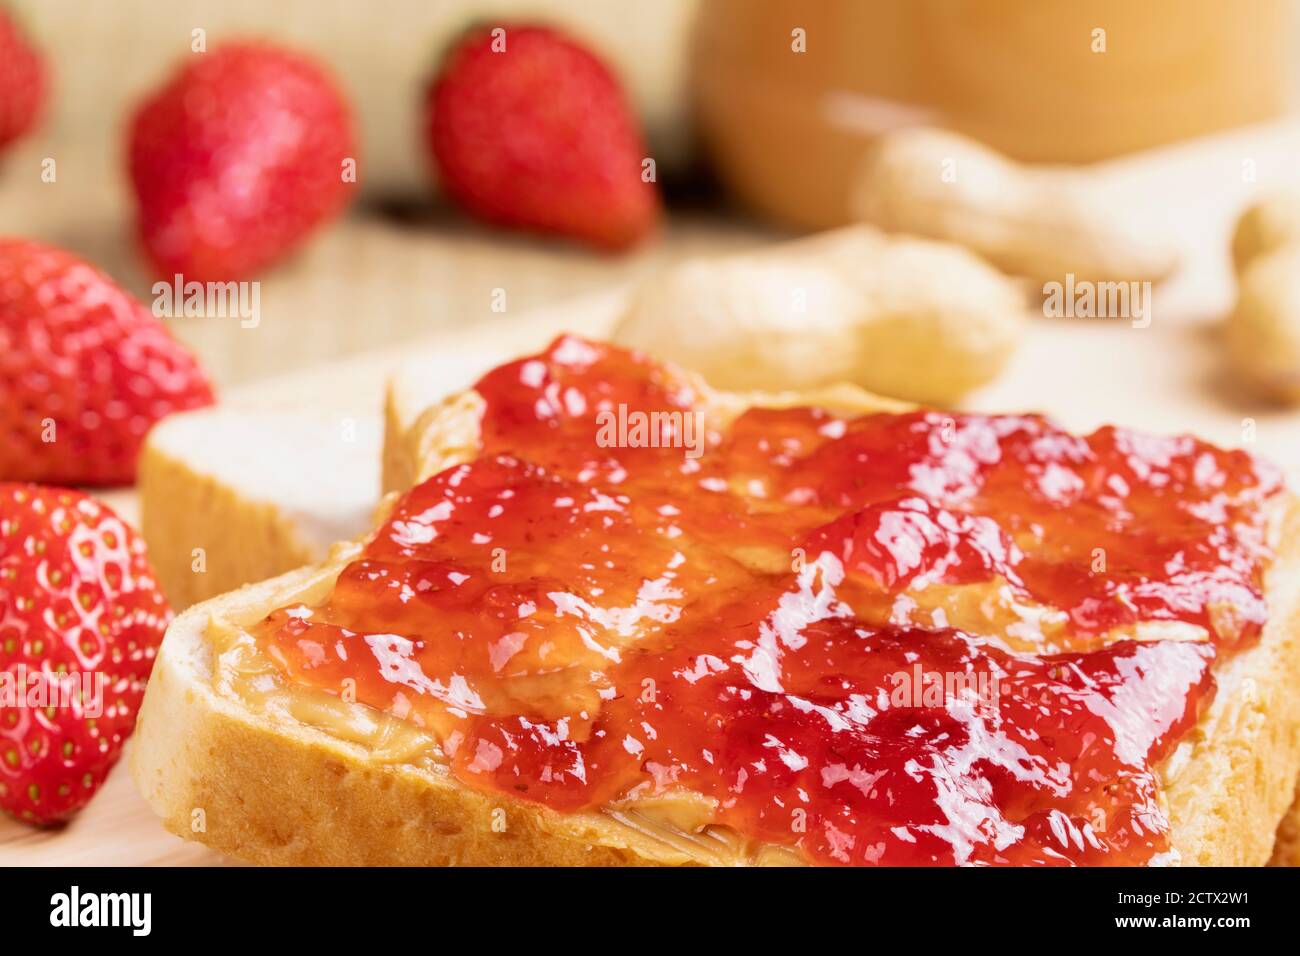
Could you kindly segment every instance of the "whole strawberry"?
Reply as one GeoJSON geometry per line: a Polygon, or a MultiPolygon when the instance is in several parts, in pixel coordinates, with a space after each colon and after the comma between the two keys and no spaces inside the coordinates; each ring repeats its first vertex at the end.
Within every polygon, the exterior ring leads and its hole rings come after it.
{"type": "Polygon", "coordinates": [[[9,15],[0,7],[0,150],[27,132],[34,126],[44,102],[46,86],[45,68],[41,57],[28,42],[9,15]]]}
{"type": "Polygon", "coordinates": [[[0,437],[0,479],[88,485],[129,484],[134,480],[138,450],[151,424],[171,412],[211,404],[212,389],[193,357],[151,312],[100,271],[63,250],[25,240],[0,238],[0,437]]]}
{"type": "Polygon", "coordinates": [[[593,53],[553,29],[533,26],[475,29],[464,36],[448,54],[426,97],[426,136],[445,192],[472,214],[501,225],[558,234],[610,249],[630,246],[653,230],[660,210],[656,187],[642,176],[646,152],[638,125],[613,74],[593,53]]]}
{"type": "Polygon", "coordinates": [[[138,201],[138,226],[145,249],[161,274],[200,282],[238,280],[257,273],[293,251],[319,226],[343,210],[356,183],[356,150],[350,109],[329,74],[307,56],[261,43],[232,43],[205,53],[191,54],[178,71],[138,109],[130,126],[129,172],[138,201]]]}
{"type": "Polygon", "coordinates": [[[131,733],[159,643],[172,615],[146,559],[143,541],[105,505],[77,492],[0,482],[0,809],[35,825],[65,821],[90,800],[120,756],[123,743],[131,733]]]}

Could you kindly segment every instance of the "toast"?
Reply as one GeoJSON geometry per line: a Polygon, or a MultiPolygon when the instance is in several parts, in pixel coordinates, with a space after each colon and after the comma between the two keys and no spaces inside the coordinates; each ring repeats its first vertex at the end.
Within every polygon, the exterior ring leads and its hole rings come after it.
{"type": "MultiPolygon", "coordinates": [[[[790,863],[803,861],[786,846],[751,839],[701,818],[700,805],[682,794],[567,813],[504,794],[470,788],[454,775],[426,728],[338,695],[279,680],[248,631],[278,608],[324,602],[363,544],[339,545],[327,562],[251,586],[189,610],[173,623],[159,656],[136,734],[132,765],[138,785],[169,830],[253,862],[291,864],[386,864],[573,865],[790,863]]],[[[1217,664],[1214,674],[1219,689],[1192,729],[1157,769],[1169,823],[1169,850],[1159,863],[1258,865],[1269,859],[1274,829],[1289,804],[1300,757],[1297,747],[1300,708],[1289,690],[1300,677],[1300,511],[1287,495],[1272,504],[1269,526],[1280,547],[1265,576],[1269,618],[1257,643],[1217,664]]],[[[428,411],[398,444],[416,481],[477,454],[483,397],[471,389],[428,411]]],[[[745,396],[712,394],[697,384],[712,421],[726,423],[749,407],[821,404],[851,414],[904,411],[902,406],[852,389],[837,389],[833,396],[745,396]]]]}
{"type": "Polygon", "coordinates": [[[177,609],[326,558],[333,543],[360,535],[370,528],[379,496],[380,423],[375,416],[358,417],[305,410],[255,413],[214,407],[168,417],[150,432],[139,463],[140,526],[159,580],[171,604],[177,609]]]}

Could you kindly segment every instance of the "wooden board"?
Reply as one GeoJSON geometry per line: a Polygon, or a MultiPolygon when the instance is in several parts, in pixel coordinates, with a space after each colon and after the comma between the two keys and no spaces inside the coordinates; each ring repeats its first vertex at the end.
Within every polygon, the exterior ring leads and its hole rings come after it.
{"type": "MultiPolygon", "coordinates": [[[[1244,446],[1283,465],[1295,480],[1300,478],[1300,413],[1258,406],[1237,390],[1225,368],[1213,320],[1230,304],[1232,291],[1224,253],[1233,214],[1257,187],[1228,187],[1217,203],[1205,201],[1194,185],[1212,174],[1216,182],[1229,183],[1243,157],[1252,154],[1263,171],[1261,182],[1280,175],[1283,159],[1297,156],[1300,133],[1291,126],[1243,132],[1191,149],[1186,147],[1107,166],[1104,174],[1136,202],[1145,201],[1144,215],[1169,219],[1187,240],[1188,270],[1160,293],[1152,326],[1140,329],[1117,320],[1036,320],[1005,376],[968,400],[968,408],[991,411],[1039,410],[1052,415],[1073,429],[1089,429],[1108,422],[1165,432],[1194,432],[1224,446],[1244,446]],[[1171,176],[1183,191],[1168,188],[1171,176]]],[[[615,320],[626,294],[619,291],[534,311],[518,318],[476,323],[422,342],[284,376],[227,393],[227,403],[252,409],[306,405],[371,413],[378,409],[387,376],[402,363],[415,362],[425,370],[429,399],[471,382],[477,371],[563,329],[598,334],[615,320]]],[[[0,820],[0,865],[222,864],[229,859],[165,833],[133,788],[124,764],[115,769],[103,791],[72,824],[58,831],[35,831],[6,818],[0,820]]],[[[136,505],[129,491],[106,496],[130,518],[136,505]]]]}

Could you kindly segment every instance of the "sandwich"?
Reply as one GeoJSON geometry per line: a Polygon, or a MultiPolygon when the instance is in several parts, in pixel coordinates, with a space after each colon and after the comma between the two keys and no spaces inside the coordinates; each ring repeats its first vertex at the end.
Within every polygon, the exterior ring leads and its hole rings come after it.
{"type": "Polygon", "coordinates": [[[1267,862],[1300,768],[1300,606],[1300,513],[1276,470],[1246,453],[1110,427],[1077,437],[1034,415],[965,415],[916,409],[847,386],[805,395],[724,394],[646,355],[565,335],[542,352],[496,368],[385,441],[385,471],[414,485],[389,500],[381,526],[318,563],[201,603],[175,619],[162,645],[140,716],[131,763],[137,784],[169,830],[252,862],[276,864],[660,865],[1257,865],[1267,862]]]}

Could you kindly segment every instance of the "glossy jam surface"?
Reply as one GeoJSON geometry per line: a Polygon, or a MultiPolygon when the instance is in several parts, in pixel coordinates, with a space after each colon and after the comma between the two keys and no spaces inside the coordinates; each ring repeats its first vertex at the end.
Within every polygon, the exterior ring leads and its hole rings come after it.
{"type": "Polygon", "coordinates": [[[465,785],[573,812],[685,792],[706,797],[709,819],[753,841],[793,847],[811,862],[851,864],[1144,863],[1169,847],[1155,766],[1172,751],[1213,696],[1215,659],[1257,639],[1264,622],[1265,500],[1281,488],[1276,474],[1244,453],[1219,450],[1189,438],[1156,438],[1109,428],[1077,438],[1036,417],[916,414],[843,417],[817,409],[749,409],[733,421],[704,420],[691,387],[649,359],[566,337],[542,355],[497,368],[476,386],[486,403],[481,457],[437,475],[409,493],[322,606],[280,609],[255,629],[258,640],[290,680],[356,698],[431,730],[465,785]]]}

